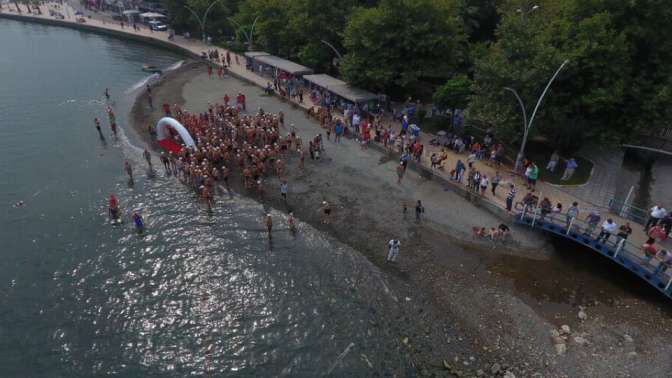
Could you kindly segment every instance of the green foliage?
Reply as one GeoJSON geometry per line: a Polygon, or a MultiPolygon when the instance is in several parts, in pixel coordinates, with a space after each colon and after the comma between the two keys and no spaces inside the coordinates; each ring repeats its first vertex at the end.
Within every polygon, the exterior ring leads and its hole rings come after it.
{"type": "Polygon", "coordinates": [[[567,144],[560,148],[575,149],[586,139],[614,142],[631,132],[629,124],[622,119],[622,106],[627,97],[628,82],[634,57],[630,55],[627,36],[617,24],[614,16],[606,7],[608,0],[592,0],[592,7],[586,8],[588,1],[578,0],[548,1],[535,12],[518,12],[514,6],[504,12],[502,22],[497,32],[498,41],[489,48],[488,53],[475,61],[474,94],[470,108],[470,114],[495,126],[497,136],[509,142],[519,141],[522,133],[521,112],[515,98],[502,88],[509,86],[515,89],[523,99],[530,114],[545,85],[563,60],[570,59],[570,63],[553,84],[539,110],[531,132],[547,139],[567,144]],[[569,126],[578,123],[578,128],[569,126]]]}
{"type": "Polygon", "coordinates": [[[400,89],[406,89],[421,79],[446,79],[452,75],[453,71],[464,55],[463,49],[464,35],[462,25],[458,19],[456,6],[452,0],[383,0],[376,8],[357,8],[353,10],[344,34],[344,45],[347,51],[341,69],[342,74],[348,82],[377,91],[394,91],[400,89]]]}
{"type": "Polygon", "coordinates": [[[471,87],[473,82],[465,75],[457,75],[450,79],[443,85],[437,88],[433,95],[432,99],[434,103],[439,109],[466,109],[469,104],[469,100],[472,93],[471,87]]]}

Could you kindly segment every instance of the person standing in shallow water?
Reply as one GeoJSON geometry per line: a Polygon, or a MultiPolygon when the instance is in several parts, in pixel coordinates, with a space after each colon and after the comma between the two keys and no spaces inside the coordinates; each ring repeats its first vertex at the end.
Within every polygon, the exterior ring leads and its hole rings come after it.
{"type": "Polygon", "coordinates": [[[272,218],[270,213],[266,215],[265,222],[267,229],[268,234],[268,238],[269,240],[272,239],[272,231],[273,223],[272,218]]]}
{"type": "Polygon", "coordinates": [[[129,161],[125,161],[124,166],[125,171],[129,177],[130,182],[132,183],[134,182],[133,177],[133,170],[131,165],[129,161]]]}
{"type": "Polygon", "coordinates": [[[146,149],[145,149],[143,153],[143,156],[146,161],[147,161],[148,167],[150,171],[153,169],[150,152],[146,149]]]}

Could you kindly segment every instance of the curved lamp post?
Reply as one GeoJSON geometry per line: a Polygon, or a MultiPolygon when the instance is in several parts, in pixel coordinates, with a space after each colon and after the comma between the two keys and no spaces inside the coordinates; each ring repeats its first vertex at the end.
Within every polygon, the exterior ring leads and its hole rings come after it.
{"type": "Polygon", "coordinates": [[[202,37],[203,42],[206,43],[206,34],[205,27],[208,15],[213,6],[221,0],[214,0],[207,8],[204,13],[202,18],[198,15],[199,14],[187,5],[185,3],[184,7],[192,13],[199,23],[201,29],[202,37]]]}
{"type": "Polygon", "coordinates": [[[566,64],[568,64],[570,60],[565,60],[559,67],[549,81],[539,98],[534,109],[531,117],[528,123],[525,105],[521,98],[515,90],[509,87],[505,87],[504,89],[513,93],[517,100],[521,108],[523,115],[523,138],[520,150],[516,158],[514,168],[514,172],[518,172],[524,153],[529,131],[533,124],[534,119],[543,99],[552,83],[566,64]]]}
{"type": "Polygon", "coordinates": [[[252,25],[251,26],[249,34],[246,32],[240,23],[239,23],[232,18],[231,17],[227,18],[238,30],[239,32],[243,34],[243,35],[247,41],[249,50],[252,50],[253,44],[254,29],[259,18],[259,16],[257,16],[253,21],[252,25]]]}

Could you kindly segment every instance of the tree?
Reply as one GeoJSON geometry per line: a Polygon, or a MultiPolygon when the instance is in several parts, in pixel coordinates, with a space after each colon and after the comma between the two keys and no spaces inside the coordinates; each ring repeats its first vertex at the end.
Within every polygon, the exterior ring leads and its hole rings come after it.
{"type": "MultiPolygon", "coordinates": [[[[437,88],[432,97],[434,105],[441,109],[451,109],[451,114],[455,114],[455,109],[466,109],[469,104],[470,97],[472,92],[471,88],[472,84],[471,80],[465,75],[457,75],[450,79],[443,85],[437,88]]],[[[450,118],[454,121],[454,116],[450,118]]]]}
{"type": "Polygon", "coordinates": [[[375,8],[354,8],[344,33],[344,45],[347,51],[341,67],[341,71],[345,79],[352,84],[365,87],[372,90],[390,92],[404,91],[421,80],[445,80],[452,75],[453,71],[463,57],[465,40],[462,25],[457,14],[457,8],[452,0],[384,0],[375,8]]]}
{"type": "Polygon", "coordinates": [[[624,78],[629,76],[628,69],[630,62],[625,38],[614,22],[613,16],[607,11],[594,9],[588,12],[580,12],[580,0],[549,1],[542,2],[541,8],[531,14],[513,7],[504,10],[502,22],[497,31],[497,41],[491,45],[486,54],[476,60],[474,70],[474,94],[470,108],[470,116],[490,123],[500,138],[511,143],[520,142],[522,131],[519,105],[511,94],[503,91],[503,87],[512,87],[521,95],[527,106],[533,106],[551,75],[564,59],[572,61],[552,86],[537,115],[531,135],[537,134],[557,143],[565,141],[565,149],[578,148],[583,140],[593,140],[614,141],[614,136],[622,135],[625,131],[616,118],[619,106],[624,98],[624,78]],[[574,133],[579,128],[583,134],[577,137],[574,133]],[[578,128],[567,126],[579,124],[578,128]]]}

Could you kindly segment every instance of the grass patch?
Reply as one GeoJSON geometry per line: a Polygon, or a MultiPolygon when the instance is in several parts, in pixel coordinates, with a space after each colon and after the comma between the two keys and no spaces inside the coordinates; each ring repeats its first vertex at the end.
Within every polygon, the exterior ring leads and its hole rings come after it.
{"type": "Polygon", "coordinates": [[[555,172],[550,172],[545,169],[548,162],[553,151],[553,148],[543,143],[533,142],[526,147],[526,155],[528,159],[536,163],[540,170],[540,179],[551,184],[564,185],[578,185],[586,183],[590,177],[593,167],[592,162],[579,156],[573,156],[578,164],[578,167],[570,180],[566,181],[560,180],[565,168],[565,162],[562,158],[569,158],[572,156],[561,156],[561,159],[556,168],[555,172]]]}

